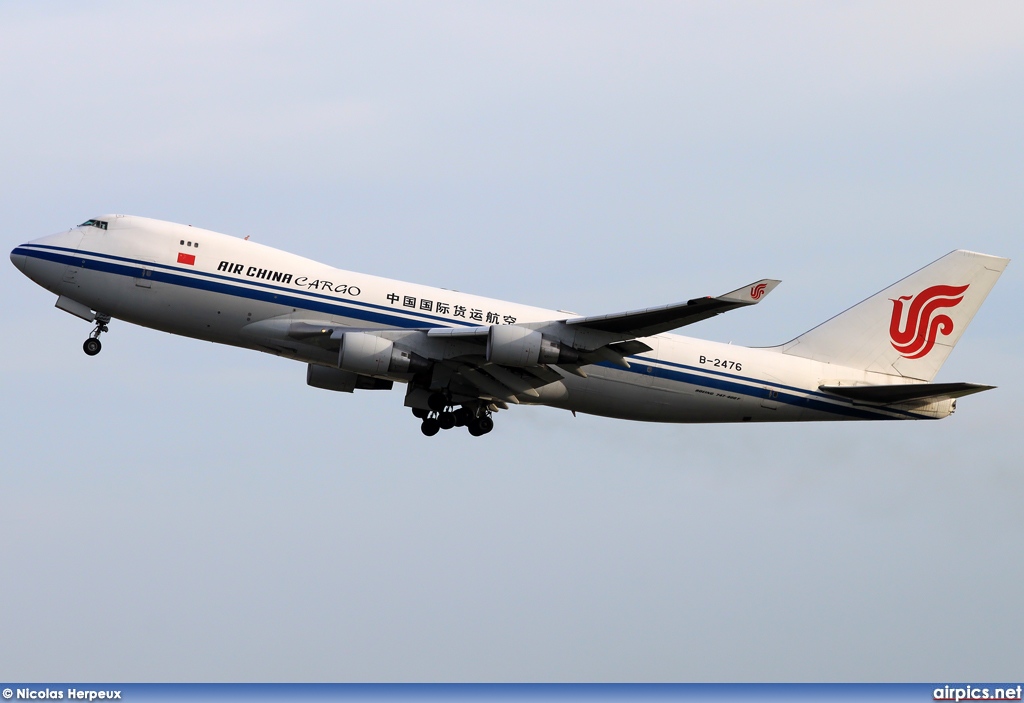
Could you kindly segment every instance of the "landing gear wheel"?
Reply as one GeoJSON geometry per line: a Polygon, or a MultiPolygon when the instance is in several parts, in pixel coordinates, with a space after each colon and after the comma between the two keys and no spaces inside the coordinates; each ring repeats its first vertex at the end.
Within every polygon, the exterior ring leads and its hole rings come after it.
{"type": "Polygon", "coordinates": [[[455,414],[451,412],[441,412],[437,420],[441,429],[447,430],[453,428],[456,423],[455,414]]]}
{"type": "Polygon", "coordinates": [[[434,436],[439,432],[440,426],[437,420],[432,418],[424,419],[421,425],[421,432],[426,436],[434,436]]]}
{"type": "Polygon", "coordinates": [[[88,339],[83,344],[83,349],[86,354],[93,357],[101,351],[102,346],[99,340],[99,336],[103,333],[108,331],[107,325],[111,319],[109,315],[97,312],[95,315],[96,326],[90,334],[88,339]]]}
{"type": "Polygon", "coordinates": [[[473,436],[481,436],[488,433],[493,429],[494,423],[492,418],[488,415],[481,415],[481,416],[473,418],[467,423],[468,432],[473,436]]]}
{"type": "Polygon", "coordinates": [[[439,413],[444,411],[448,405],[448,399],[441,393],[434,392],[428,398],[427,403],[430,409],[439,413]]]}
{"type": "Polygon", "coordinates": [[[466,407],[461,407],[454,411],[455,427],[462,427],[468,425],[472,417],[471,413],[466,407]]]}
{"type": "Polygon", "coordinates": [[[423,409],[417,408],[413,408],[412,413],[415,417],[422,420],[427,418],[429,415],[429,411],[423,409]]]}

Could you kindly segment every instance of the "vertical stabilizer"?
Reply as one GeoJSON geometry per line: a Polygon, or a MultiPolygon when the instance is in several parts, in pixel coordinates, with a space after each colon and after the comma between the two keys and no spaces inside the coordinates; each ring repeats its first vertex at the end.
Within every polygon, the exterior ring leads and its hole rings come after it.
{"type": "Polygon", "coordinates": [[[926,381],[932,380],[980,307],[1010,260],[958,249],[780,347],[778,351],[796,356],[834,364],[926,381]]]}

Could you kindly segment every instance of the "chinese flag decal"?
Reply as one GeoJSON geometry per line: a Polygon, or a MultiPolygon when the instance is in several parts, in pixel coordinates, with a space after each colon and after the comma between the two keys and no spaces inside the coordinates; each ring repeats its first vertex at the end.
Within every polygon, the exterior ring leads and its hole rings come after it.
{"type": "Polygon", "coordinates": [[[183,253],[178,253],[177,259],[177,263],[181,264],[194,265],[195,263],[195,255],[183,253]]]}

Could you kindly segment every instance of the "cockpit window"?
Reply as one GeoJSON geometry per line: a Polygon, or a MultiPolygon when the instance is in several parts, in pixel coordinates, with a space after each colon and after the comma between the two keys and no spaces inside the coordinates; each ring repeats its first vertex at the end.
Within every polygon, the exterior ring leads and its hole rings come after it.
{"type": "Polygon", "coordinates": [[[93,226],[103,230],[107,230],[109,224],[105,221],[90,219],[79,225],[80,227],[93,226]]]}

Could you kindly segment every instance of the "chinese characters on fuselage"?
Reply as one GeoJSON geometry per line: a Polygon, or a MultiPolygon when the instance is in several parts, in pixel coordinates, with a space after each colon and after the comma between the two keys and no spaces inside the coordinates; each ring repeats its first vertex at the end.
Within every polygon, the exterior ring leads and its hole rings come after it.
{"type": "Polygon", "coordinates": [[[392,306],[400,306],[425,312],[429,312],[454,318],[461,318],[490,325],[501,324],[515,325],[516,317],[495,312],[454,304],[406,295],[400,296],[394,293],[388,293],[387,299],[392,306]]]}

